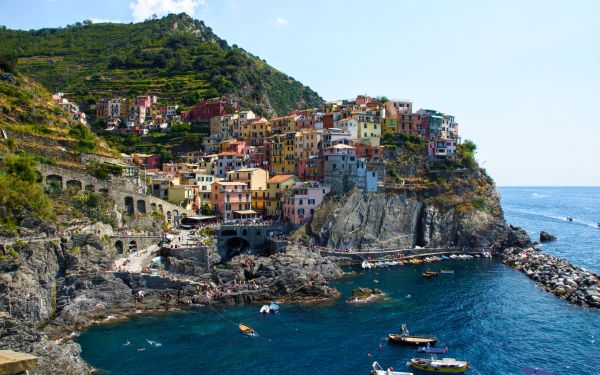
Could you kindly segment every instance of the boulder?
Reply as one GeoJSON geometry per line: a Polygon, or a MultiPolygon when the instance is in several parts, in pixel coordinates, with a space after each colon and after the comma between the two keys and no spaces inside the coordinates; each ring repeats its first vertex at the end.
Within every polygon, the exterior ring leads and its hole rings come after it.
{"type": "Polygon", "coordinates": [[[541,231],[540,234],[540,243],[541,243],[549,242],[554,241],[558,239],[554,236],[544,231],[541,231]]]}
{"type": "Polygon", "coordinates": [[[366,302],[383,297],[384,294],[382,290],[374,288],[374,289],[360,287],[354,289],[350,297],[348,297],[347,302],[366,302]]]}

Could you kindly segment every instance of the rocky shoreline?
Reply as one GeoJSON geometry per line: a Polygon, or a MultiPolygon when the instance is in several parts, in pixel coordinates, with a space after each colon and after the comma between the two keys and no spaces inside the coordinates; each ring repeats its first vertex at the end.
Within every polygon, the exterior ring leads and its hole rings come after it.
{"type": "Polygon", "coordinates": [[[339,297],[339,292],[327,285],[329,280],[342,274],[341,269],[330,260],[301,246],[292,245],[285,251],[268,257],[242,256],[212,270],[207,278],[171,278],[124,272],[114,272],[112,268],[116,253],[112,252],[99,236],[94,234],[82,234],[54,241],[24,243],[0,248],[0,349],[14,350],[39,356],[38,366],[32,374],[88,374],[94,371],[81,357],[79,345],[72,341],[77,332],[93,324],[112,322],[136,314],[175,311],[190,307],[261,303],[276,300],[283,303],[296,302],[321,302],[339,297]],[[144,291],[143,298],[135,298],[138,290],[144,291]]]}
{"type": "Polygon", "coordinates": [[[524,273],[539,284],[544,286],[546,290],[561,298],[573,304],[585,307],[600,309],[600,281],[598,275],[583,268],[576,267],[566,260],[547,254],[542,251],[531,248],[524,249],[516,248],[509,248],[502,253],[501,258],[504,263],[524,273]]]}

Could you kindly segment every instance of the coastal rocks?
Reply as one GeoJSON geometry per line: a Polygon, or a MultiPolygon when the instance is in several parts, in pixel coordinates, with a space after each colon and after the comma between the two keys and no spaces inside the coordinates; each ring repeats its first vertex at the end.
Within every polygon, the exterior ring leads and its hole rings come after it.
{"type": "Polygon", "coordinates": [[[422,205],[418,200],[400,195],[389,195],[385,193],[365,193],[361,190],[355,188],[346,197],[344,201],[338,204],[331,204],[332,207],[324,207],[317,210],[310,224],[309,231],[315,237],[320,244],[334,248],[367,248],[373,246],[382,246],[400,248],[412,247],[416,240],[416,230],[422,205]]]}
{"type": "Polygon", "coordinates": [[[556,240],[558,239],[554,236],[544,231],[541,231],[540,234],[540,243],[551,242],[556,240]]]}
{"type": "Polygon", "coordinates": [[[427,198],[390,192],[367,193],[357,189],[353,190],[341,200],[327,202],[316,211],[305,230],[320,245],[338,249],[348,248],[365,251],[377,249],[404,249],[416,246],[435,248],[462,247],[469,248],[492,248],[499,249],[512,246],[524,247],[532,245],[526,231],[506,224],[499,203],[499,194],[492,185],[481,194],[477,208],[458,192],[454,199],[464,204],[448,204],[443,196],[432,195],[427,198]]]}
{"type": "Polygon", "coordinates": [[[327,285],[328,280],[341,276],[342,272],[340,268],[330,260],[297,244],[292,244],[283,252],[267,257],[261,257],[245,255],[236,256],[226,264],[224,269],[216,269],[215,272],[221,284],[242,284],[236,290],[222,296],[221,302],[234,304],[263,302],[275,300],[296,301],[321,300],[336,298],[340,293],[327,285]]]}
{"type": "Polygon", "coordinates": [[[351,296],[348,297],[347,302],[360,303],[364,303],[372,301],[380,298],[384,296],[384,294],[382,290],[374,288],[374,289],[359,287],[360,288],[355,288],[352,292],[351,296]]]}
{"type": "Polygon", "coordinates": [[[600,283],[599,276],[594,273],[582,268],[576,267],[567,261],[547,254],[541,251],[536,251],[532,249],[524,249],[512,248],[506,250],[502,255],[504,263],[525,273],[526,275],[545,287],[548,291],[574,304],[586,307],[600,308],[600,283]]]}
{"type": "Polygon", "coordinates": [[[10,317],[0,317],[0,350],[13,350],[34,355],[38,357],[38,366],[29,374],[57,374],[74,375],[91,374],[93,369],[87,363],[81,359],[80,354],[81,350],[78,344],[70,341],[55,340],[51,340],[43,333],[23,322],[10,317]]]}

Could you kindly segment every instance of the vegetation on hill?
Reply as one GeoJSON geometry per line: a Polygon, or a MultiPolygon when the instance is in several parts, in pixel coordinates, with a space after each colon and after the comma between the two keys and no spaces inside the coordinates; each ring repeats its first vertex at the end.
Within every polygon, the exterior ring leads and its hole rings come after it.
{"type": "Polygon", "coordinates": [[[316,106],[323,102],[318,94],[294,79],[268,65],[265,61],[234,45],[230,46],[201,21],[195,20],[184,14],[172,14],[163,18],[128,24],[94,24],[86,22],[59,28],[23,31],[0,28],[0,53],[18,55],[18,68],[53,90],[65,92],[76,100],[92,103],[99,97],[107,95],[133,96],[143,94],[157,95],[162,102],[179,103],[190,106],[200,99],[224,95],[234,95],[239,97],[242,104],[262,114],[286,113],[295,108],[316,106]]]}
{"type": "Polygon", "coordinates": [[[3,72],[4,69],[0,68],[0,73],[5,73],[0,80],[0,129],[4,130],[9,139],[0,139],[0,154],[4,153],[25,152],[36,156],[39,161],[74,166],[79,165],[81,160],[79,156],[82,152],[104,156],[118,156],[117,152],[108,146],[105,141],[94,134],[89,127],[78,122],[73,121],[68,114],[53,102],[51,94],[40,84],[18,73],[3,72]]]}

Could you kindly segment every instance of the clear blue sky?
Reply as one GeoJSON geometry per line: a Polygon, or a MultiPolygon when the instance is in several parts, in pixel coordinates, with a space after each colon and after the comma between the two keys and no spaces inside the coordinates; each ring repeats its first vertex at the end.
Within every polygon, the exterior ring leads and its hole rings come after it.
{"type": "Polygon", "coordinates": [[[0,0],[0,24],[21,29],[62,26],[89,18],[129,22],[157,13],[185,11],[207,23],[220,36],[267,60],[270,64],[313,88],[326,99],[350,98],[359,93],[411,99],[417,108],[433,108],[456,116],[462,137],[474,140],[479,146],[478,159],[499,185],[600,185],[600,1],[590,0],[554,1],[550,0],[456,1],[401,0],[379,1],[324,0],[306,1],[260,0],[114,0],[92,1],[64,0],[0,0]]]}

